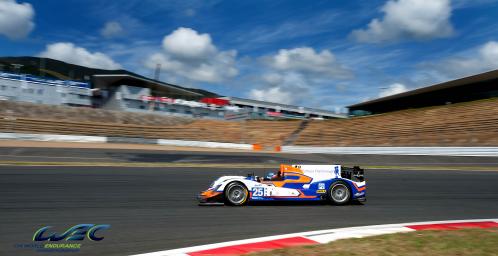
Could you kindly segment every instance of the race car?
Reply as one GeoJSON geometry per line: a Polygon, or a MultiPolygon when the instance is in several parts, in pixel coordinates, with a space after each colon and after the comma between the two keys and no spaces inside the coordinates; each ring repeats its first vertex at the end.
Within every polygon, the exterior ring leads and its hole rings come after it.
{"type": "Polygon", "coordinates": [[[223,176],[215,180],[208,189],[200,193],[198,197],[199,201],[199,205],[222,205],[241,206],[253,201],[306,201],[327,200],[336,205],[343,205],[354,201],[358,201],[362,202],[366,201],[366,182],[364,176],[364,170],[357,166],[351,167],[344,167],[340,165],[285,165],[281,164],[278,173],[270,172],[263,177],[259,177],[253,174],[249,174],[246,176],[223,176]]]}

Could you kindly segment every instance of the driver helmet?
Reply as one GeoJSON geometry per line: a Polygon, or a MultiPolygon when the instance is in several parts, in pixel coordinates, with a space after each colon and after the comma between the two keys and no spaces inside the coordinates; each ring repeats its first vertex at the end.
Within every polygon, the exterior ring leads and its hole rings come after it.
{"type": "Polygon", "coordinates": [[[267,173],[265,178],[268,179],[270,179],[275,176],[275,173],[273,172],[269,172],[267,173]]]}

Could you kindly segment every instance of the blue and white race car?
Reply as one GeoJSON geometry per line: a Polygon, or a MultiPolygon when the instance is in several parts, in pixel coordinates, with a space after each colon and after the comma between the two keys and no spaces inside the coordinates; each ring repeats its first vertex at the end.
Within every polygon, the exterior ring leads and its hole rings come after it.
{"type": "Polygon", "coordinates": [[[236,206],[240,206],[252,201],[293,201],[308,200],[312,201],[321,200],[329,200],[332,204],[339,205],[344,205],[354,200],[362,202],[366,200],[366,182],[364,178],[364,170],[357,166],[353,167],[344,167],[340,165],[298,165],[281,165],[280,170],[276,173],[270,172],[264,177],[260,177],[250,174],[246,177],[242,176],[223,176],[214,181],[208,189],[202,192],[198,197],[200,205],[226,204],[236,206]]]}

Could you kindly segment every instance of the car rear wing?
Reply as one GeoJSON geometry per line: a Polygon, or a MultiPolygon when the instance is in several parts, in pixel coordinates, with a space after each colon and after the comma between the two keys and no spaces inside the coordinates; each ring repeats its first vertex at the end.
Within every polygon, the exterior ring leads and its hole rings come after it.
{"type": "Polygon", "coordinates": [[[362,169],[358,166],[350,167],[346,167],[342,166],[341,171],[341,177],[344,178],[349,179],[356,182],[362,182],[365,180],[364,175],[364,169],[362,169]]]}

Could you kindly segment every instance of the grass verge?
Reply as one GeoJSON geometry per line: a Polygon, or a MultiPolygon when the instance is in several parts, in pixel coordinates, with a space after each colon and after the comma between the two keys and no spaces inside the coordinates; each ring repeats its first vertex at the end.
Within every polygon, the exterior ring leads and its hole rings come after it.
{"type": "Polygon", "coordinates": [[[420,256],[430,255],[433,256],[453,256],[498,255],[498,228],[492,228],[488,229],[474,229],[421,231],[368,237],[339,240],[327,244],[299,247],[295,247],[264,252],[249,254],[252,256],[289,256],[298,255],[321,256],[327,255],[342,256],[393,256],[397,255],[420,256]]]}

